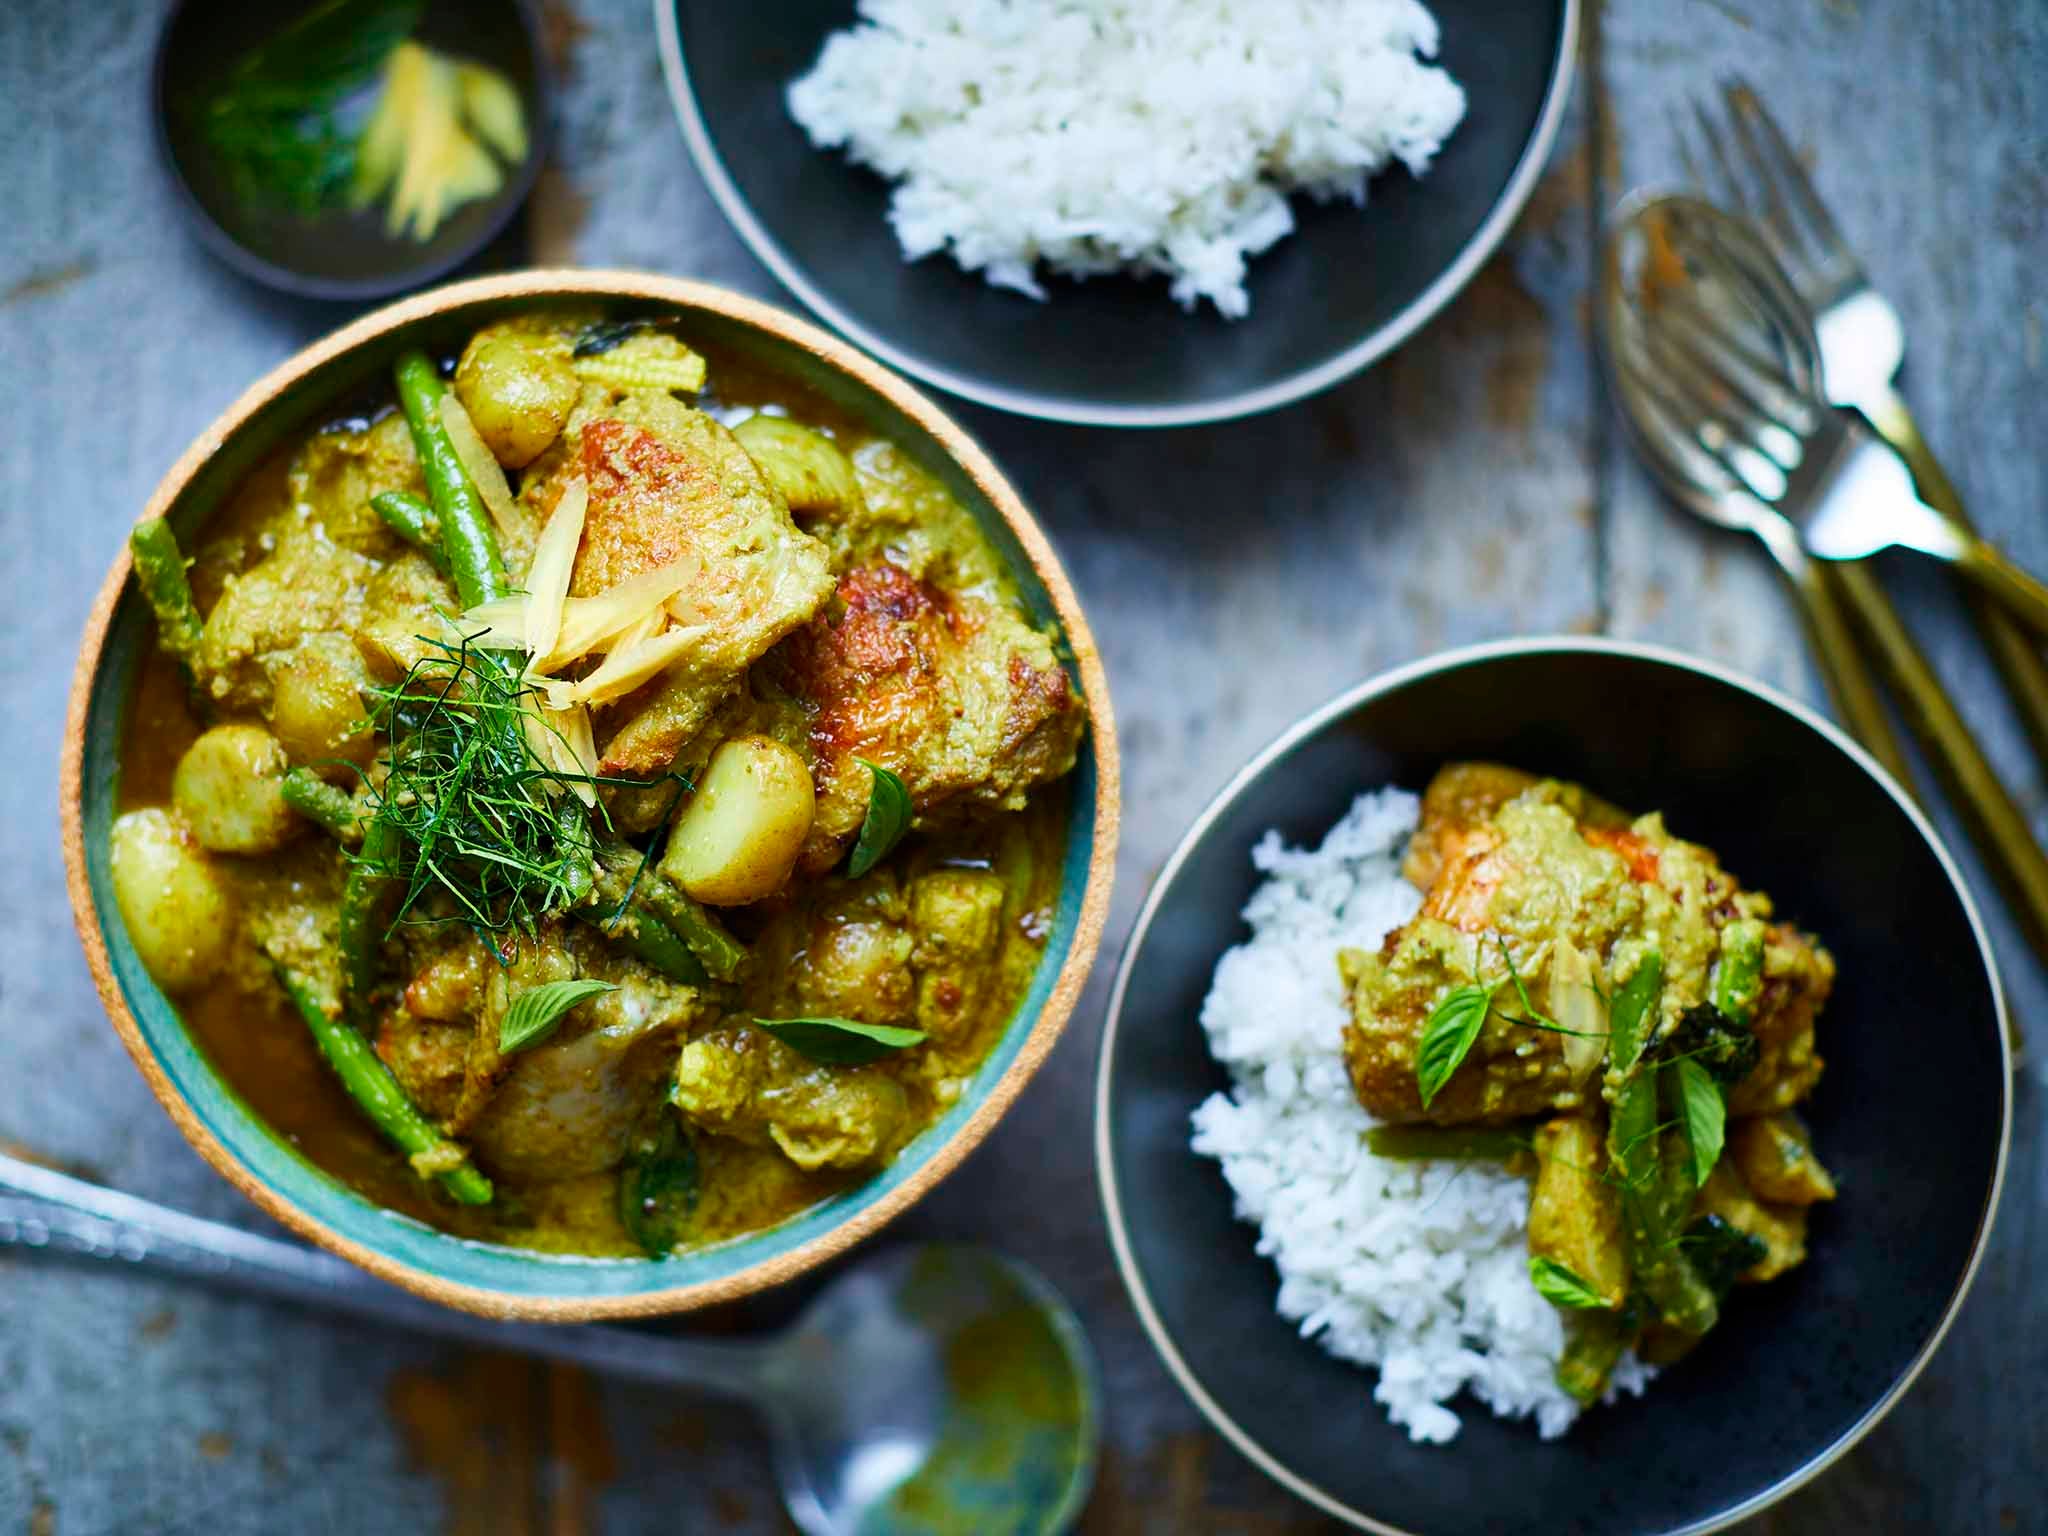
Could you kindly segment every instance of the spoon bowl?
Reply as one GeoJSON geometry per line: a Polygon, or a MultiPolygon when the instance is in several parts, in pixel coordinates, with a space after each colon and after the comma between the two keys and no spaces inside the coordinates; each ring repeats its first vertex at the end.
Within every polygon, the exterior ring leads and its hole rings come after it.
{"type": "Polygon", "coordinates": [[[1079,1510],[1092,1482],[1099,1418],[1099,1388],[1085,1336],[1066,1304],[1032,1271],[991,1251],[962,1246],[922,1245],[889,1252],[842,1275],[761,1358],[759,1402],[774,1431],[778,1477],[791,1514],[806,1533],[910,1529],[992,1536],[1034,1536],[1063,1530],[1079,1510]]]}
{"type": "Polygon", "coordinates": [[[1093,1356],[1080,1323],[1054,1287],[1026,1265],[983,1248],[929,1243],[897,1247],[839,1271],[788,1330],[764,1340],[715,1340],[597,1325],[541,1327],[455,1312],[398,1291],[325,1252],[189,1216],[0,1153],[0,1246],[110,1261],[263,1294],[304,1308],[348,1314],[483,1348],[522,1353],[661,1386],[711,1391],[752,1405],[770,1428],[784,1506],[805,1536],[915,1531],[937,1536],[1055,1536],[1073,1521],[1092,1487],[1100,1430],[1100,1387],[1093,1356]]]}

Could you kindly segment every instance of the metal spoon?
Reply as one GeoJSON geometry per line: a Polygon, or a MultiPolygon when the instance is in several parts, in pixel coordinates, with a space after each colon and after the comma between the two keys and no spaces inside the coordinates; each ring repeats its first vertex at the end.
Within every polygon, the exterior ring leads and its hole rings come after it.
{"type": "Polygon", "coordinates": [[[480,1346],[559,1360],[630,1379],[715,1392],[751,1404],[771,1429],[780,1488],[790,1516],[807,1536],[879,1536],[897,1530],[1027,1536],[1063,1531],[1078,1513],[1092,1483],[1099,1433],[1099,1388],[1092,1355],[1078,1320],[1048,1282],[1024,1265],[981,1248],[935,1244],[908,1245],[866,1260],[838,1275],[785,1333],[765,1340],[709,1341],[616,1327],[535,1325],[493,1321],[441,1308],[384,1284],[325,1252],[199,1219],[0,1154],[0,1244],[125,1262],[480,1346]]]}

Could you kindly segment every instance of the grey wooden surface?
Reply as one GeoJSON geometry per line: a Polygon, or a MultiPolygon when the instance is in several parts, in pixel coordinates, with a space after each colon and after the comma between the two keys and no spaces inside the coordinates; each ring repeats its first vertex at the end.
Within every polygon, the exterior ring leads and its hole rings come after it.
{"type": "MultiPolygon", "coordinates": [[[[1731,68],[1748,72],[1791,129],[1909,327],[1908,393],[1981,524],[2036,568],[2048,567],[2048,409],[2042,405],[2048,221],[2048,12],[2017,0],[1613,0],[1593,7],[1579,88],[1547,180],[1504,255],[1396,358],[1316,400],[1252,422],[1158,434],[1089,432],[959,411],[1009,468],[1060,544],[1101,637],[1121,721],[1130,796],[1108,961],[1175,836],[1237,763],[1306,708],[1373,671],[1464,640],[1543,631],[1603,631],[1707,653],[1809,698],[1818,691],[1779,591],[1749,548],[1680,522],[1632,465],[1600,395],[1587,344],[1585,294],[1598,213],[1620,189],[1675,170],[1669,109],[1731,68]]],[[[0,472],[6,603],[0,607],[0,871],[0,1142],[193,1211],[257,1228],[263,1221],[197,1161],[153,1103],[103,1020],[69,926],[55,827],[56,758],[72,655],[91,594],[139,503],[171,460],[249,380],[346,314],[265,294],[214,265],[184,236],[152,157],[144,102],[153,0],[13,0],[0,10],[5,218],[0,220],[0,371],[8,422],[0,472]]],[[[59,1533],[781,1531],[758,1441],[724,1410],[149,1280],[0,1257],[0,1531],[59,1533]]],[[[1107,962],[1050,1067],[999,1132],[901,1230],[990,1239],[1039,1263],[1082,1308],[1107,1373],[1110,1447],[1085,1532],[1274,1533],[1324,1529],[1205,1431],[1154,1358],[1123,1298],[1102,1236],[1089,1157],[1089,1083],[1107,962]]],[[[1908,1400],[1846,1463],[1751,1528],[1775,1533],[2047,1530],[2048,1346],[2040,1085],[2048,1043],[2043,970],[1993,911],[2008,984],[2036,1038],[1994,1250],[1952,1338],[1908,1400]]],[[[577,0],[550,12],[566,75],[559,151],[524,232],[495,258],[646,266],[780,296],[719,218],[686,159],[665,100],[643,0],[577,0]]],[[[1885,574],[2039,825],[2044,786],[1942,581],[1890,564],[1885,574]]]]}

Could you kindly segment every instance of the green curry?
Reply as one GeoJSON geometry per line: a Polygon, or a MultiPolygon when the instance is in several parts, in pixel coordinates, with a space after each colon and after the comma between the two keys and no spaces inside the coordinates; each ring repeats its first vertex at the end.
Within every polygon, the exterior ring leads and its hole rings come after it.
{"type": "Polygon", "coordinates": [[[959,1097],[1017,1005],[1039,959],[1060,867],[1065,789],[1086,719],[1051,639],[1025,618],[1002,564],[963,507],[904,454],[789,382],[701,356],[664,325],[544,313],[495,324],[470,338],[450,376],[416,353],[399,362],[396,396],[287,446],[248,477],[185,558],[160,522],[136,530],[136,578],[157,616],[160,650],[142,670],[131,709],[112,853],[116,897],[139,954],[233,1087],[313,1161],[375,1201],[468,1237],[569,1254],[667,1253],[769,1226],[883,1165],[959,1097]]]}
{"type": "Polygon", "coordinates": [[[1373,953],[1346,950],[1337,959],[1352,1011],[1343,1046],[1359,1102],[1381,1122],[1368,1139],[1383,1156],[1504,1158],[1531,1169],[1530,1272],[1539,1291],[1573,1316],[1559,1381],[1583,1401],[1601,1397],[1616,1359],[1631,1345],[1655,1362],[1677,1358],[1713,1327],[1732,1283],[1768,1281],[1804,1261],[1807,1209],[1835,1192],[1793,1107],[1810,1094],[1822,1070],[1813,1024],[1833,985],[1834,961],[1813,937],[1774,919],[1769,897],[1740,887],[1708,849],[1670,835],[1657,814],[1633,819],[1580,788],[1488,764],[1452,764],[1431,782],[1403,873],[1424,893],[1419,913],[1373,953]]]}

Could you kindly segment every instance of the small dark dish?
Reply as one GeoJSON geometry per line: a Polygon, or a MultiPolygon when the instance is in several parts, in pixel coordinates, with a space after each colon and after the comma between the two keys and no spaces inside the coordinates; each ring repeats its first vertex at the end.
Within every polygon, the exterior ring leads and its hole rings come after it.
{"type": "Polygon", "coordinates": [[[1297,232],[1251,263],[1249,317],[1227,322],[1207,309],[1183,314],[1160,281],[1052,279],[1046,303],[992,288],[942,254],[906,264],[887,218],[890,185],[837,152],[815,150],[784,107],[784,87],[812,65],[827,34],[855,20],[850,0],[797,0],[769,7],[735,7],[710,0],[653,0],[671,92],[692,157],[730,220],[760,259],[822,319],[894,366],[969,399],[1025,415],[1097,425],[1164,426],[1225,419],[1282,405],[1338,382],[1398,345],[1448,302],[1494,250],[1531,192],[1555,136],[1569,90],[1578,26],[1578,0],[1434,0],[1443,64],[1467,91],[1467,115],[1421,182],[1397,167],[1373,181],[1365,210],[1296,198],[1297,232]]]}
{"type": "Polygon", "coordinates": [[[1930,1358],[1967,1291],[1988,1235],[2007,1152],[2011,1110],[2001,994],[1972,900],[1930,826],[1866,754],[1806,708],[1710,665],[1654,648],[1591,640],[1537,640],[1461,650],[1373,680],[1315,713],[1257,757],[1196,822],[1151,892],[1119,971],[1098,1070],[1097,1144],[1101,1185],[1119,1264],[1155,1346],[1213,1425],[1291,1491],[1363,1530],[1438,1535],[1526,1528],[1638,1535],[1712,1530],[1757,1512],[1829,1466],[1888,1411],[1930,1358]],[[1375,1375],[1330,1358],[1273,1311],[1276,1278],[1214,1164],[1188,1150],[1188,1114],[1229,1080],[1208,1054],[1196,1019],[1217,957],[1246,934],[1238,912],[1257,883],[1248,851],[1266,827],[1312,846],[1362,790],[1395,783],[1419,789],[1446,760],[1491,759],[1582,782],[1623,805],[1661,807],[1678,835],[1702,840],[1832,947],[1840,974],[1819,1035],[1828,1066],[1809,1116],[1843,1183],[1840,1202],[1815,1223],[1810,1262],[1781,1281],[1738,1294],[1721,1329],[1635,1401],[1590,1410],[1560,1442],[1459,1398],[1464,1430],[1451,1446],[1416,1446],[1372,1398],[1375,1375]]]}
{"type": "Polygon", "coordinates": [[[153,62],[152,107],[160,153],[193,230],[215,255],[247,276],[276,289],[321,299],[364,300],[385,297],[425,285],[462,265],[500,234],[530,193],[546,150],[549,86],[536,8],[526,0],[427,0],[415,38],[432,47],[491,67],[510,83],[524,111],[528,151],[495,192],[453,210],[425,242],[386,234],[382,206],[302,216],[287,210],[253,206],[237,196],[201,129],[193,106],[245,52],[312,8],[305,3],[255,10],[228,0],[176,0],[164,23],[153,62]]]}

